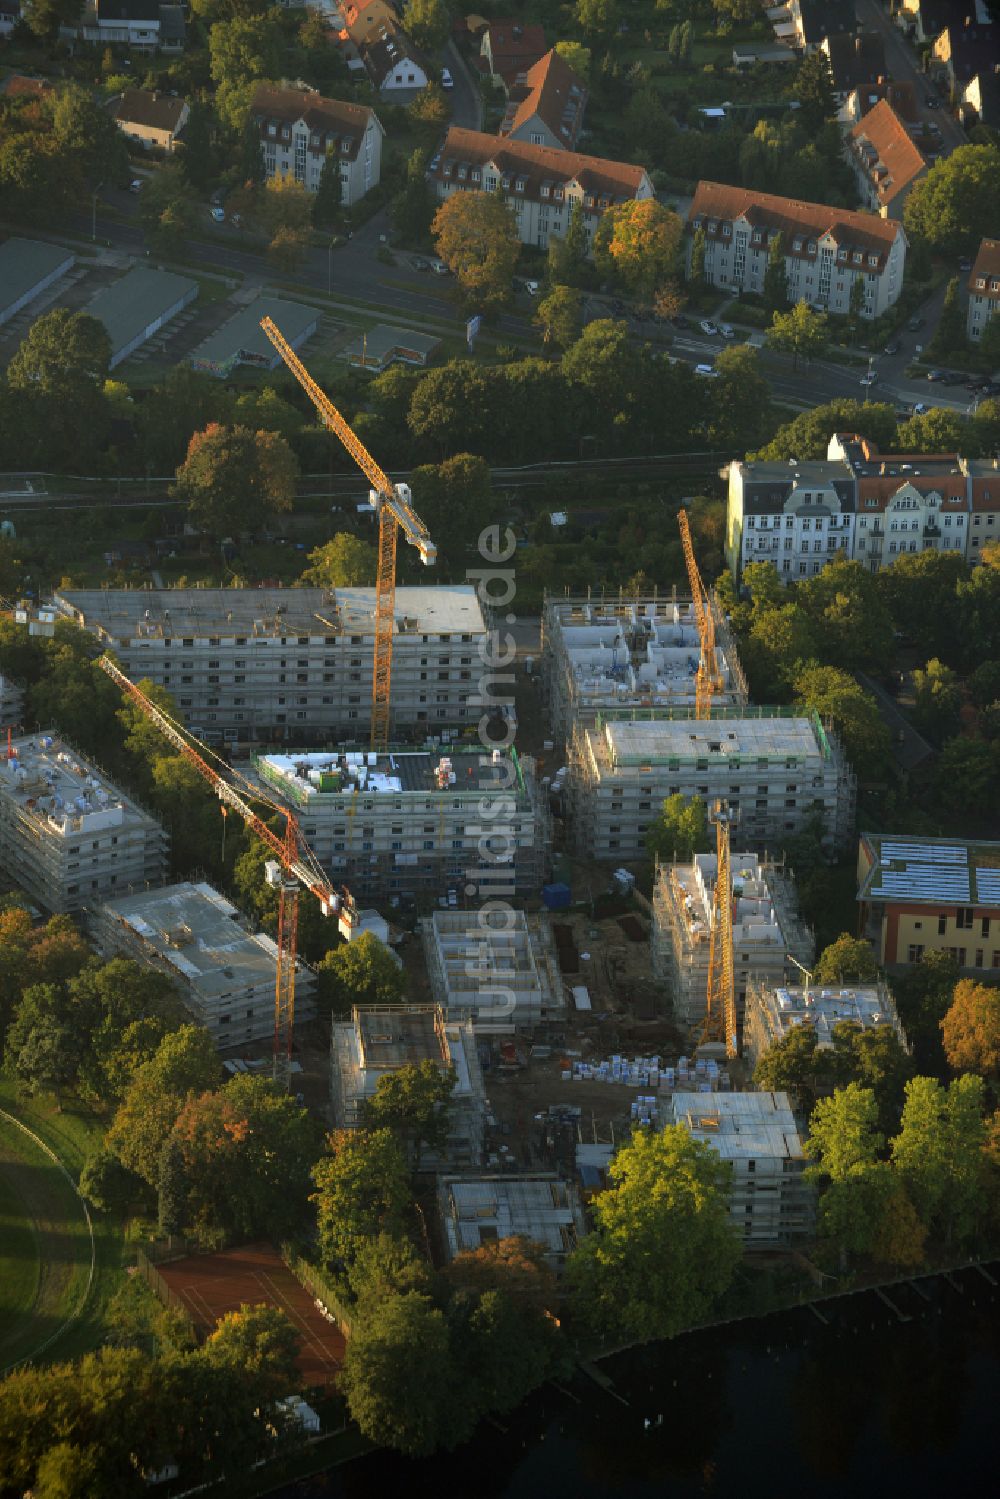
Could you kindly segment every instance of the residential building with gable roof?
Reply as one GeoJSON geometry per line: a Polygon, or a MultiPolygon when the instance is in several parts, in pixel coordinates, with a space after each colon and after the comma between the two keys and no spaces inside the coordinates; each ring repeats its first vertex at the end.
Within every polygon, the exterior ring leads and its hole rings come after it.
{"type": "Polygon", "coordinates": [[[778,38],[808,54],[819,49],[829,36],[854,32],[857,22],[853,0],[792,0],[784,11],[778,11],[774,23],[775,34],[778,38]]]}
{"type": "Polygon", "coordinates": [[[859,85],[849,92],[838,112],[838,119],[843,126],[854,126],[882,99],[887,100],[897,115],[912,128],[919,124],[919,110],[915,85],[909,81],[898,82],[884,78],[878,82],[859,85]]]}
{"type": "Polygon", "coordinates": [[[691,243],[697,229],[704,230],[706,242],[704,273],[709,284],[731,291],[762,294],[770,244],[780,234],[784,252],[789,300],[794,303],[802,299],[821,310],[843,315],[850,313],[852,287],[859,280],[863,288],[862,317],[872,321],[897,301],[902,289],[907,239],[900,224],[865,214],[702,180],[697,186],[687,218],[687,270],[690,275],[691,243]]]}
{"type": "Polygon", "coordinates": [[[1000,240],[984,238],[981,243],[967,283],[969,295],[967,314],[967,337],[977,343],[1000,304],[1000,240]]]}
{"type": "Polygon", "coordinates": [[[132,48],[153,52],[161,43],[160,0],[95,0],[87,8],[80,23],[79,33],[83,40],[103,45],[126,45],[132,48]]]}
{"type": "Polygon", "coordinates": [[[155,146],[169,152],[173,151],[189,117],[189,107],[185,99],[145,89],[125,89],[113,110],[117,126],[127,137],[138,142],[147,150],[155,146]]]}
{"type": "Polygon", "coordinates": [[[982,548],[1000,543],[1000,460],[995,457],[966,461],[970,482],[970,514],[968,524],[969,537],[966,558],[972,565],[981,561],[982,548]]]}
{"type": "Polygon", "coordinates": [[[525,86],[512,89],[504,119],[499,129],[499,135],[534,145],[574,151],[582,125],[588,94],[585,84],[553,48],[529,70],[525,86]]]}
{"type": "Polygon", "coordinates": [[[928,163],[901,119],[886,100],[880,100],[852,129],[848,138],[848,155],[858,180],[860,194],[872,210],[884,218],[901,220],[905,200],[912,186],[927,174],[928,163]]]}
{"type": "Polygon", "coordinates": [[[825,37],[820,48],[829,59],[834,91],[838,104],[842,104],[852,90],[860,86],[877,84],[887,77],[887,68],[883,40],[879,33],[867,32],[855,34],[841,33],[825,37]]]}
{"type": "Polygon", "coordinates": [[[516,18],[499,18],[490,22],[483,33],[481,41],[481,56],[485,70],[508,91],[518,85],[526,83],[528,71],[542,58],[547,49],[544,31],[540,25],[524,23],[516,18]]]}
{"type": "Polygon", "coordinates": [[[262,153],[267,177],[292,176],[310,192],[317,192],[327,152],[335,154],[339,170],[342,204],[349,208],[380,182],[383,129],[373,110],[366,106],[327,99],[317,93],[260,84],[254,94],[250,112],[260,132],[262,153]]]}
{"type": "Polygon", "coordinates": [[[620,203],[654,198],[654,191],[645,168],[458,128],[451,127],[430,177],[441,202],[460,191],[502,191],[516,215],[521,242],[546,249],[551,234],[565,235],[574,203],[582,206],[589,246],[603,211],[620,203]]]}

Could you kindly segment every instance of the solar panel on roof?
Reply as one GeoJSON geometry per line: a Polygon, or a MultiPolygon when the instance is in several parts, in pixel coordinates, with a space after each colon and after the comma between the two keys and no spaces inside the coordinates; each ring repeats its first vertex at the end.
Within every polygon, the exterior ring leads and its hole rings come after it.
{"type": "Polygon", "coordinates": [[[980,900],[990,904],[1000,904],[1000,869],[980,869],[976,871],[977,892],[980,900]]]}
{"type": "Polygon", "coordinates": [[[968,858],[967,849],[961,846],[915,844],[883,841],[880,848],[880,855],[883,862],[888,860],[901,862],[965,864],[968,858]]]}

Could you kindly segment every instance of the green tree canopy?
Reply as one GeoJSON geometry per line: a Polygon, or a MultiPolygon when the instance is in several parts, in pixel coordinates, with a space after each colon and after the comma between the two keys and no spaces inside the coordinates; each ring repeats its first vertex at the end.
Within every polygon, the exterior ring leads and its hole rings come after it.
{"type": "Polygon", "coordinates": [[[533,321],[541,329],[544,342],[563,350],[571,346],[580,334],[582,327],[582,294],[570,286],[556,285],[550,293],[539,302],[533,321]]]}
{"type": "Polygon", "coordinates": [[[664,799],[659,817],[648,827],[645,841],[650,854],[665,862],[673,862],[675,857],[680,862],[688,862],[696,852],[705,852],[710,845],[706,805],[700,796],[686,797],[679,792],[664,799]]]}
{"type": "Polygon", "coordinates": [[[803,298],[786,313],[774,311],[770,328],[766,334],[767,345],[772,349],[791,354],[793,358],[793,369],[797,369],[800,358],[806,361],[820,356],[825,350],[828,338],[828,320],[826,314],[814,311],[803,298]]]}
{"type": "Polygon", "coordinates": [[[409,1175],[406,1160],[397,1138],[389,1128],[337,1130],[327,1138],[327,1152],[314,1166],[312,1175],[316,1190],[312,1198],[316,1207],[318,1244],[323,1263],[339,1271],[349,1268],[365,1243],[383,1232],[393,1239],[404,1238],[410,1205],[409,1175]]]}
{"type": "Polygon", "coordinates": [[[246,427],[224,427],[214,423],[191,437],[185,462],[178,468],[172,494],[186,503],[193,524],[216,535],[242,532],[262,524],[268,516],[292,508],[299,465],[286,441],[273,432],[252,432],[246,427]]]}
{"type": "Polygon", "coordinates": [[[435,55],[444,45],[450,32],[451,16],[445,0],[406,0],[403,11],[403,21],[405,28],[419,47],[435,55]]]}
{"type": "Polygon", "coordinates": [[[889,749],[889,733],[881,719],[875,699],[866,692],[845,672],[833,667],[812,666],[800,673],[794,683],[796,701],[804,708],[814,711],[823,719],[829,718],[841,740],[848,756],[855,766],[864,767],[866,775],[876,774],[887,764],[889,749]]]}
{"type": "Polygon", "coordinates": [[[406,986],[406,973],[390,949],[372,932],[364,932],[354,940],[329,950],[318,965],[323,996],[338,1014],[347,1014],[355,1006],[398,1004],[403,1000],[406,986]]]}
{"type": "Polygon", "coordinates": [[[653,198],[629,201],[609,208],[601,216],[594,236],[593,251],[595,263],[602,274],[615,276],[634,294],[650,298],[657,287],[675,272],[683,231],[680,217],[653,198]]]}
{"type": "Polygon", "coordinates": [[[217,1085],[221,1075],[219,1060],[208,1032],[200,1027],[189,1024],[163,1038],[152,1058],[139,1067],[117,1112],[107,1136],[107,1144],[126,1168],[132,1171],[155,1189],[159,1179],[160,1157],[164,1141],[170,1133],[188,1095],[198,1094],[217,1085]]]}
{"type": "Polygon", "coordinates": [[[454,1068],[442,1069],[428,1058],[419,1063],[405,1065],[380,1077],[374,1093],[364,1104],[364,1121],[367,1128],[376,1130],[389,1129],[400,1142],[416,1170],[420,1169],[422,1150],[427,1148],[434,1152],[442,1152],[447,1143],[451,1114],[451,1102],[457,1078],[454,1068]]]}
{"type": "Polygon", "coordinates": [[[924,179],[916,184],[908,196],[904,209],[904,225],[908,234],[921,238],[934,252],[951,257],[961,254],[974,255],[982,238],[992,233],[994,228],[988,207],[1000,197],[1000,152],[993,144],[961,146],[935,163],[924,179]]]}
{"type": "Polygon", "coordinates": [[[475,191],[455,194],[438,207],[432,226],[438,253],[454,274],[469,303],[485,313],[509,301],[512,287],[511,279],[520,251],[520,239],[513,211],[500,195],[475,191]]]}
{"type": "Polygon", "coordinates": [[[781,427],[769,443],[757,451],[754,457],[771,461],[805,460],[826,458],[829,440],[834,433],[863,431],[882,451],[895,451],[897,425],[895,408],[890,404],[862,403],[850,398],[840,398],[802,413],[781,427]]]}
{"type": "Polygon", "coordinates": [[[299,581],[304,586],[312,586],[332,589],[359,586],[373,586],[375,579],[377,558],[374,547],[347,532],[336,533],[331,540],[313,549],[308,555],[308,566],[303,572],[299,581]]]}
{"type": "Polygon", "coordinates": [[[62,464],[83,454],[92,455],[107,429],[107,416],[103,395],[110,357],[110,341],[103,324],[88,314],[58,308],[37,318],[13,355],[7,369],[7,381],[13,391],[23,391],[30,396],[29,415],[35,437],[44,443],[48,463],[62,464]]]}
{"type": "Polygon", "coordinates": [[[917,1077],[908,1082],[899,1133],[891,1142],[891,1158],[925,1227],[948,1243],[970,1244],[985,1218],[985,1126],[983,1118],[985,1086],[981,1078],[965,1073],[944,1088],[935,1078],[917,1077]]]}
{"type": "Polygon", "coordinates": [[[842,933],[836,940],[825,948],[816,961],[813,972],[814,982],[821,984],[841,984],[849,982],[873,982],[879,977],[878,965],[870,944],[863,939],[852,938],[848,933],[842,933]]]}

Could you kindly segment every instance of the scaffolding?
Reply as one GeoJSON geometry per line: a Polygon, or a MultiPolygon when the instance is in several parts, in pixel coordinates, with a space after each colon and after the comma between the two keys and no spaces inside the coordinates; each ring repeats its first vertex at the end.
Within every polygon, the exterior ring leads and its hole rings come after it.
{"type": "Polygon", "coordinates": [[[471,1015],[477,1033],[531,1029],[546,1022],[564,1019],[567,1002],[548,917],[517,911],[448,911],[438,911],[420,924],[433,995],[449,1014],[459,1013],[471,1015]]]}

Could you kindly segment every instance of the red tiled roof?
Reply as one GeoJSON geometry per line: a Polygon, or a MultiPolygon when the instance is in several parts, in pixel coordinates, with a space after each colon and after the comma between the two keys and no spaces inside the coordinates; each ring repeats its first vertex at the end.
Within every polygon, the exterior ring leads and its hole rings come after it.
{"type": "Polygon", "coordinates": [[[114,111],[115,119],[125,124],[136,124],[149,128],[173,132],[177,130],[179,120],[185,107],[185,99],[143,89],[125,89],[114,111]]]}
{"type": "Polygon", "coordinates": [[[527,124],[534,117],[539,118],[553,134],[570,149],[574,147],[581,125],[588,93],[583,81],[555,50],[551,49],[528,70],[524,96],[518,103],[512,100],[499,133],[507,136],[527,124]]]}
{"type": "Polygon", "coordinates": [[[971,487],[971,507],[974,512],[996,511],[1000,510],[1000,470],[991,476],[978,476],[972,478],[971,487]]]}
{"type": "Polygon", "coordinates": [[[688,213],[687,226],[690,233],[702,221],[708,238],[722,240],[719,226],[743,218],[754,228],[785,235],[785,254],[813,260],[818,252],[809,252],[808,243],[829,234],[840,248],[878,255],[881,269],[901,230],[899,223],[856,212],[702,180],[698,185],[688,213]],[[804,241],[797,252],[793,246],[796,235],[804,241]]]}
{"type": "Polygon", "coordinates": [[[887,101],[881,100],[851,130],[851,139],[856,157],[876,192],[880,203],[889,202],[902,190],[914,182],[926,169],[926,160],[911,138],[902,121],[887,101]]]}
{"type": "Polygon", "coordinates": [[[43,80],[33,78],[18,74],[11,74],[0,85],[0,94],[7,98],[34,97],[43,97],[52,91],[52,86],[43,80]]]}
{"type": "Polygon", "coordinates": [[[525,24],[514,18],[492,20],[486,29],[493,57],[515,58],[538,57],[546,51],[546,41],[543,26],[535,24],[525,24]]]}
{"type": "Polygon", "coordinates": [[[967,483],[964,475],[921,474],[915,470],[920,462],[919,456],[904,457],[892,459],[894,466],[908,462],[913,462],[915,471],[910,473],[873,477],[857,476],[859,514],[865,508],[884,511],[892,499],[903,488],[911,486],[922,495],[935,493],[941,496],[941,508],[953,511],[967,510],[967,483]],[[875,507],[868,506],[867,501],[878,501],[875,507]]]}
{"type": "Polygon", "coordinates": [[[350,151],[343,153],[348,159],[355,159],[373,113],[367,106],[328,99],[315,92],[276,88],[266,84],[259,84],[255,91],[251,105],[252,113],[260,128],[262,139],[267,139],[267,126],[270,121],[291,125],[302,119],[312,133],[320,136],[319,148],[308,148],[325,155],[326,147],[345,140],[350,140],[350,151]]]}
{"type": "Polygon", "coordinates": [[[577,181],[585,194],[607,198],[611,204],[634,199],[647,179],[643,167],[530,144],[451,126],[442,147],[438,165],[433,174],[436,181],[456,181],[456,168],[462,166],[479,168],[493,162],[502,174],[525,180],[524,198],[537,198],[542,184],[558,186],[577,181]]]}
{"type": "Polygon", "coordinates": [[[992,239],[984,238],[981,242],[968,282],[968,289],[970,293],[996,300],[1000,299],[1000,241],[992,239]],[[985,282],[984,286],[977,285],[980,280],[985,282]]]}

